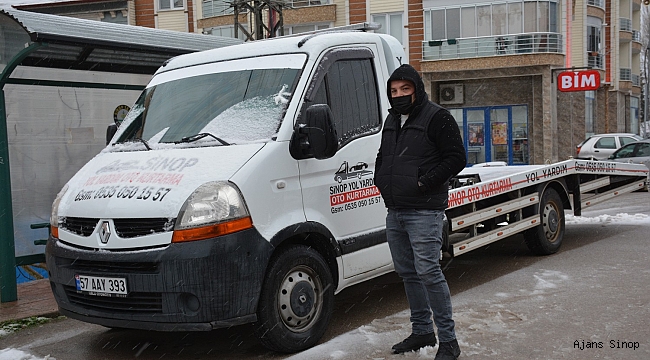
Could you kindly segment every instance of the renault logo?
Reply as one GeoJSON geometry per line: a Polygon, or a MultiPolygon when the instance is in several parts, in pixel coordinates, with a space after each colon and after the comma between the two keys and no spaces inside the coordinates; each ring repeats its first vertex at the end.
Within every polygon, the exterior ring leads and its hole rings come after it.
{"type": "Polygon", "coordinates": [[[99,232],[100,240],[102,244],[107,244],[111,234],[110,226],[108,221],[103,221],[100,227],[99,232]]]}

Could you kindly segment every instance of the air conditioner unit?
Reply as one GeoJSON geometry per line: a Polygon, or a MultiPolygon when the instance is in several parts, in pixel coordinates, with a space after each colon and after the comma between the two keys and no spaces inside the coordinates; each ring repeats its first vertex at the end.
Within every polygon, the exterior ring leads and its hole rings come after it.
{"type": "Polygon", "coordinates": [[[464,101],[464,90],[462,84],[444,84],[439,86],[439,104],[443,105],[452,104],[462,104],[464,101]]]}

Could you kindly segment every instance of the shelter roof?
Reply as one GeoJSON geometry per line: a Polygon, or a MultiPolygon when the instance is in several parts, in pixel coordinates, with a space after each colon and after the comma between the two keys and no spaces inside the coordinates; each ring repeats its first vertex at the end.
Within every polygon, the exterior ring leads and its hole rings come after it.
{"type": "MultiPolygon", "coordinates": [[[[0,26],[5,47],[10,45],[12,36],[25,39],[20,33],[28,35],[28,42],[43,44],[40,48],[30,53],[19,65],[69,69],[151,74],[166,60],[177,55],[227,46],[242,43],[239,39],[134,26],[117,24],[17,10],[5,5],[0,11],[0,26]]],[[[15,45],[24,47],[29,44],[19,43],[15,45]]]]}

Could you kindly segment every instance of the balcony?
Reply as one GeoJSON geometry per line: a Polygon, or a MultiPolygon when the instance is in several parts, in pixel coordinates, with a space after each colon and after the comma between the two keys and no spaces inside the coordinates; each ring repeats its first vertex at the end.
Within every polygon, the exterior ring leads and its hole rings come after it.
{"type": "Polygon", "coordinates": [[[626,18],[620,18],[620,31],[627,31],[632,32],[632,22],[630,19],[626,18]]]}
{"type": "Polygon", "coordinates": [[[599,69],[604,69],[604,65],[603,56],[596,53],[591,52],[589,53],[588,54],[588,66],[592,68],[599,69]]]}
{"type": "Polygon", "coordinates": [[[621,68],[620,71],[620,81],[629,81],[635,86],[640,86],[640,75],[632,73],[631,69],[627,68],[621,68]]]}
{"type": "Polygon", "coordinates": [[[453,39],[423,41],[422,46],[423,51],[422,56],[422,60],[441,60],[465,58],[490,57],[494,56],[543,53],[563,53],[562,44],[562,35],[557,33],[545,33],[538,32],[534,33],[528,33],[453,39]]]}
{"type": "Polygon", "coordinates": [[[292,7],[295,8],[313,6],[326,5],[330,3],[329,0],[290,0],[285,3],[288,7],[292,7]]]}
{"type": "Polygon", "coordinates": [[[588,0],[588,5],[599,7],[604,9],[605,5],[604,4],[604,0],[588,0]]]}
{"type": "Polygon", "coordinates": [[[631,69],[627,68],[620,68],[620,80],[623,81],[631,81],[631,78],[632,74],[631,69]]]}

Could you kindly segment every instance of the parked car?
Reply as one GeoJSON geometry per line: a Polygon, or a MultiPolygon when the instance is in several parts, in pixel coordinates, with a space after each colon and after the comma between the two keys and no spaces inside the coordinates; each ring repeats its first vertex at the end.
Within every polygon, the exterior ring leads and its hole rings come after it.
{"type": "Polygon", "coordinates": [[[605,160],[618,149],[625,145],[642,139],[639,135],[628,133],[610,133],[608,134],[597,134],[591,136],[576,146],[576,158],[581,159],[588,159],[605,160]]]}
{"type": "MultiPolygon", "coordinates": [[[[650,139],[646,139],[631,143],[630,143],[622,147],[612,154],[608,159],[610,161],[632,163],[645,164],[650,170],[650,139]]],[[[648,185],[650,185],[650,174],[648,180],[646,183],[646,190],[648,190],[648,185]]]]}

